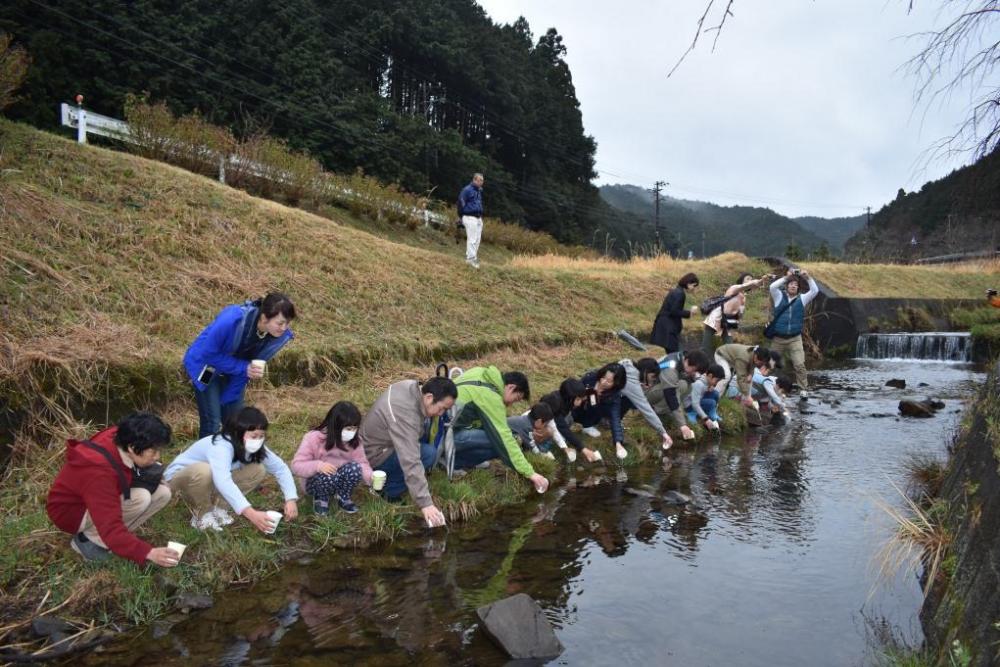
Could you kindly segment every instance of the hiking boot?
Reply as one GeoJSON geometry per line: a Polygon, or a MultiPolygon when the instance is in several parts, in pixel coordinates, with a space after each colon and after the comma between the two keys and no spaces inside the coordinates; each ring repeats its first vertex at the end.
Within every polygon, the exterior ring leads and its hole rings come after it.
{"type": "Polygon", "coordinates": [[[545,451],[543,455],[547,458],[552,459],[550,460],[555,460],[555,455],[550,451],[545,451]]]}
{"type": "Polygon", "coordinates": [[[91,562],[98,562],[106,560],[110,557],[110,551],[102,547],[87,539],[82,533],[77,533],[71,540],[70,544],[71,548],[84,558],[84,560],[91,562]]]}
{"type": "Polygon", "coordinates": [[[356,504],[349,498],[339,497],[338,495],[337,501],[339,506],[345,513],[352,514],[357,512],[358,508],[356,504]]]}
{"type": "Polygon", "coordinates": [[[234,517],[226,510],[219,506],[215,506],[211,512],[219,526],[226,526],[232,524],[234,521],[234,517]]]}
{"type": "Polygon", "coordinates": [[[601,432],[595,427],[591,426],[592,427],[586,427],[582,429],[582,433],[592,438],[598,438],[601,436],[601,432]]]}
{"type": "Polygon", "coordinates": [[[222,531],[222,527],[219,522],[213,511],[209,511],[199,517],[193,516],[190,523],[191,527],[201,531],[206,531],[211,530],[219,532],[222,531]]]}
{"type": "Polygon", "coordinates": [[[314,513],[319,516],[324,516],[328,515],[329,511],[329,501],[324,499],[314,498],[314,513]]]}

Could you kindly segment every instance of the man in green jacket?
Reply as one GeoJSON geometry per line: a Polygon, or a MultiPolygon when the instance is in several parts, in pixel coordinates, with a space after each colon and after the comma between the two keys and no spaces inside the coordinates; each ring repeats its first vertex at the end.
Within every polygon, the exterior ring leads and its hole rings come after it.
{"type": "Polygon", "coordinates": [[[459,411],[454,426],[454,468],[467,469],[498,457],[506,464],[531,481],[540,494],[548,488],[549,480],[537,473],[526,459],[507,423],[507,407],[519,401],[530,399],[530,390],[527,378],[520,372],[501,373],[495,366],[471,368],[456,379],[459,411]]]}

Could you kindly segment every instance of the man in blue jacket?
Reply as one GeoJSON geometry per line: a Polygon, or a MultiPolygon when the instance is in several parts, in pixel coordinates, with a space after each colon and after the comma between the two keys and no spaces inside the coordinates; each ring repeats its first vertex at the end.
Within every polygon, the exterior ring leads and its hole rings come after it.
{"type": "Polygon", "coordinates": [[[801,400],[808,397],[808,380],[802,336],[806,307],[819,293],[819,288],[816,282],[805,270],[799,271],[789,269],[786,275],[772,283],[769,288],[774,307],[774,336],[770,345],[771,350],[777,352],[789,361],[794,369],[795,381],[798,386],[801,400]],[[804,287],[809,289],[802,293],[804,287]]]}
{"type": "Polygon", "coordinates": [[[481,173],[475,173],[471,182],[462,189],[459,195],[457,205],[459,217],[466,231],[467,239],[466,262],[474,268],[479,268],[478,252],[483,228],[483,216],[482,187],[485,179],[481,173]]]}

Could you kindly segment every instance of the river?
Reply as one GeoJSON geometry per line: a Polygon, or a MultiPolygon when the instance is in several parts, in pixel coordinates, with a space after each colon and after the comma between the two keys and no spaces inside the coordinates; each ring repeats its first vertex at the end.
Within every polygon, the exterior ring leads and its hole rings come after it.
{"type": "Polygon", "coordinates": [[[578,665],[863,665],[872,662],[872,626],[889,627],[910,643],[919,643],[920,586],[912,572],[878,583],[872,562],[892,528],[878,502],[903,503],[894,486],[906,488],[905,460],[916,452],[944,456],[960,419],[960,408],[984,377],[972,366],[929,362],[856,361],[811,373],[815,395],[786,426],[690,448],[675,447],[663,461],[595,471],[580,467],[557,487],[523,505],[446,531],[421,530],[390,545],[319,555],[310,563],[294,564],[256,586],[220,594],[211,610],[164,620],[74,664],[243,665],[504,665],[505,657],[477,628],[476,607],[518,592],[528,593],[540,603],[566,650],[553,664],[578,665]],[[930,396],[941,398],[947,406],[932,419],[900,419],[895,414],[900,398],[930,396]],[[669,489],[691,496],[690,507],[670,506],[657,497],[669,489]],[[905,378],[910,389],[898,390],[882,386],[889,377],[905,378]]]}

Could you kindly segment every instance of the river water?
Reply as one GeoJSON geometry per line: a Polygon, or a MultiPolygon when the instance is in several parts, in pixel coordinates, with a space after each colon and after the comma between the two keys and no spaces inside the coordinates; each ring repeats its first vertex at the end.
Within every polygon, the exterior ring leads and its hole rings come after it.
{"type": "Polygon", "coordinates": [[[505,664],[504,655],[477,629],[476,607],[522,591],[538,600],[567,650],[551,664],[580,665],[863,665],[872,662],[871,624],[892,627],[909,642],[919,643],[920,586],[912,572],[878,584],[872,561],[892,529],[878,502],[903,503],[893,485],[906,486],[905,459],[916,452],[943,456],[960,420],[959,410],[984,377],[972,366],[927,362],[857,361],[811,373],[816,392],[800,413],[793,408],[791,424],[689,449],[675,448],[664,461],[595,471],[578,468],[556,489],[523,505],[448,531],[419,530],[391,545],[320,555],[312,563],[288,565],[282,573],[255,586],[220,594],[213,609],[164,621],[76,664],[157,665],[478,665],[505,664]],[[930,395],[943,399],[947,407],[930,420],[896,418],[898,400],[930,395]],[[657,497],[671,489],[691,496],[692,507],[670,506],[657,497]],[[882,386],[889,377],[905,378],[910,389],[898,390],[882,386]]]}

